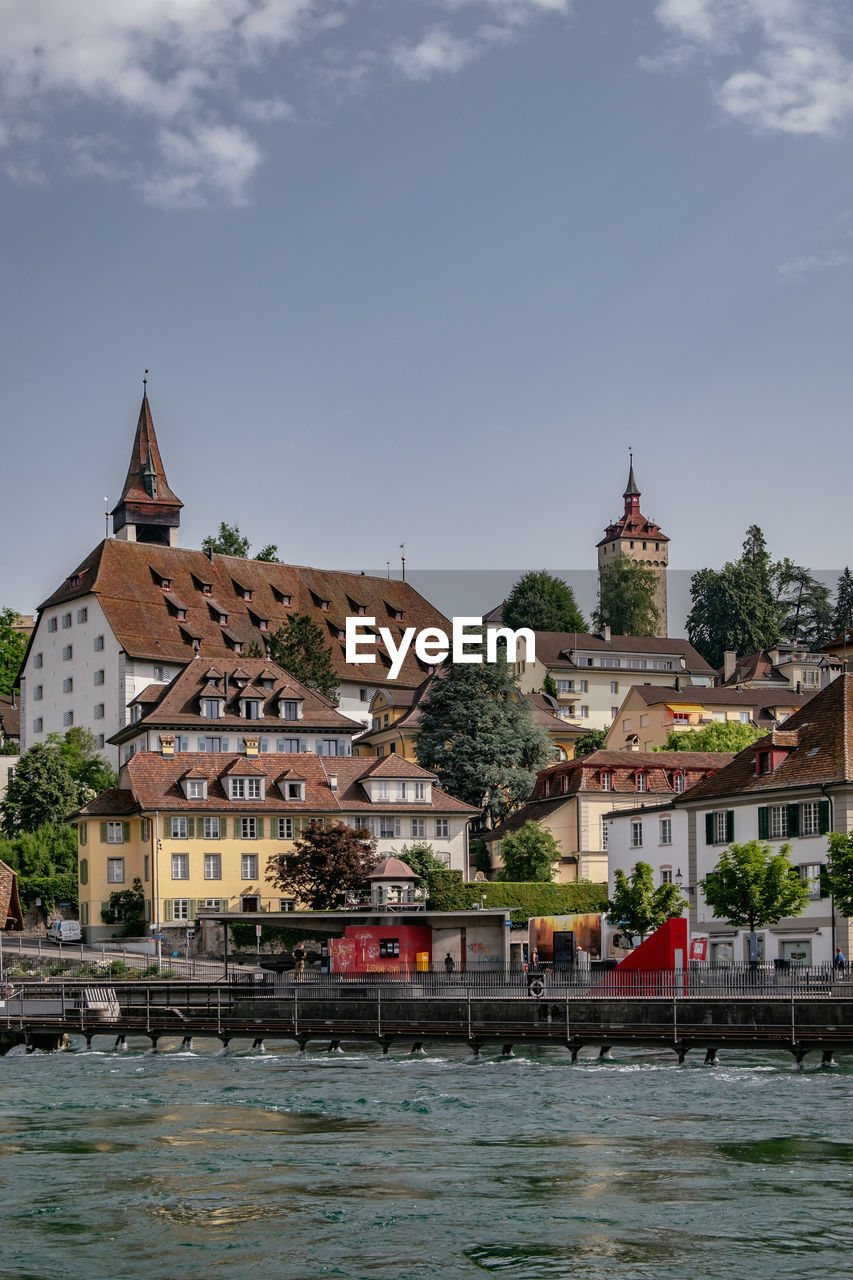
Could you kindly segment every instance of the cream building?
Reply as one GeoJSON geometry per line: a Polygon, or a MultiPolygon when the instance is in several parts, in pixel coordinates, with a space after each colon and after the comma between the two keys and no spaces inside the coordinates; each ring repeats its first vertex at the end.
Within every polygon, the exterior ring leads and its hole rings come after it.
{"type": "Polygon", "coordinates": [[[767,731],[780,724],[810,698],[811,694],[799,694],[780,687],[751,689],[671,685],[659,686],[642,683],[630,687],[607,734],[605,745],[608,750],[652,751],[665,746],[669,732],[703,728],[715,722],[744,723],[767,731]]]}

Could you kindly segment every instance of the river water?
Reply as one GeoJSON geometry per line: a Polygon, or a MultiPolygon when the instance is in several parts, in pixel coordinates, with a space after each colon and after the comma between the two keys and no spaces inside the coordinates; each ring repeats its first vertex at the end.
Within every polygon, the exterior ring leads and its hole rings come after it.
{"type": "Polygon", "coordinates": [[[853,1059],[836,1068],[797,1067],[781,1053],[728,1053],[716,1066],[703,1066],[701,1053],[678,1068],[670,1055],[616,1050],[610,1063],[582,1057],[574,1066],[559,1049],[523,1050],[510,1060],[453,1046],[427,1058],[356,1048],[329,1057],[318,1044],[301,1055],[290,1045],[270,1045],[265,1053],[199,1041],[195,1053],[132,1042],[129,1052],[98,1051],[94,1050],[0,1058],[1,1280],[146,1280],[175,1277],[402,1280],[506,1277],[515,1280],[712,1280],[845,1277],[853,1270],[853,1059]]]}

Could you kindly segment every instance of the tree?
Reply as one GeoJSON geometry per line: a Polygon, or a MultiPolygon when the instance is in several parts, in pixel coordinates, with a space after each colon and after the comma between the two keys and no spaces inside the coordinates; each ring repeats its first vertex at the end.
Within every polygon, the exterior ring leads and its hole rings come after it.
{"type": "Polygon", "coordinates": [[[377,864],[376,842],[366,829],[354,829],[341,825],[325,828],[321,822],[314,821],[300,839],[296,841],[292,852],[283,852],[268,859],[266,880],[282,890],[292,892],[300,903],[313,910],[335,910],[344,907],[347,892],[362,889],[367,876],[377,864]]]}
{"type": "Polygon", "coordinates": [[[808,888],[790,862],[791,845],[783,844],[777,851],[769,844],[753,840],[744,844],[734,844],[723,852],[714,870],[700,881],[700,887],[716,918],[725,920],[734,927],[747,927],[751,931],[800,914],[808,902],[808,888]]]}
{"type": "Polygon", "coordinates": [[[715,721],[708,725],[695,729],[669,730],[665,747],[653,749],[661,751],[739,752],[764,735],[764,731],[751,724],[728,721],[715,721]]]}
{"type": "Polygon", "coordinates": [[[534,820],[528,820],[516,831],[504,837],[501,842],[501,856],[504,864],[498,878],[503,881],[516,882],[549,882],[553,880],[552,862],[560,857],[560,849],[553,835],[534,820]]]}
{"type": "Polygon", "coordinates": [[[575,743],[575,758],[581,758],[605,747],[607,730],[603,729],[591,729],[577,739],[575,743]]]}
{"type": "Polygon", "coordinates": [[[452,795],[481,810],[486,826],[492,826],[530,796],[537,771],[551,761],[554,749],[545,730],[535,724],[531,704],[519,695],[509,663],[499,659],[496,663],[449,664],[445,674],[434,680],[420,704],[421,718],[416,750],[419,764],[437,774],[442,787],[452,795]]]}
{"type": "MultiPolygon", "coordinates": [[[[202,550],[208,555],[219,554],[245,558],[249,558],[250,543],[249,538],[242,535],[237,524],[231,525],[221,521],[217,536],[209,535],[202,540],[202,550]]],[[[269,543],[252,558],[261,561],[278,563],[277,546],[269,543]]]]}
{"type": "Polygon", "coordinates": [[[23,754],[7,787],[5,798],[0,806],[3,830],[8,835],[16,835],[20,832],[33,832],[45,824],[58,826],[78,803],[79,785],[72,776],[67,763],[59,749],[47,743],[37,743],[23,754]]]}
{"type": "Polygon", "coordinates": [[[726,563],[721,570],[703,569],[694,574],[691,583],[692,607],[687,619],[687,632],[689,641],[712,666],[721,667],[726,649],[741,654],[759,652],[775,645],[780,638],[782,618],[774,587],[774,571],[761,530],[756,526],[749,526],[739,560],[726,563]]]}
{"type": "Polygon", "coordinates": [[[599,578],[599,604],[593,616],[594,626],[599,630],[608,625],[614,635],[648,636],[654,634],[661,619],[655,601],[657,579],[653,570],[620,555],[615,557],[601,570],[599,578]]]}
{"type": "Polygon", "coordinates": [[[579,609],[572,589],[560,578],[542,570],[526,572],[514,585],[502,606],[503,625],[515,629],[523,627],[544,631],[585,633],[586,623],[579,609]]]}
{"type": "Polygon", "coordinates": [[[828,835],[829,856],[825,871],[824,886],[833,896],[835,907],[839,909],[842,915],[849,918],[853,915],[853,836],[832,833],[828,835]]]}
{"type": "Polygon", "coordinates": [[[308,615],[295,612],[270,638],[270,657],[302,684],[311,689],[315,689],[335,704],[338,700],[339,678],[333,666],[331,646],[327,642],[319,625],[308,615]]]}
{"type": "Polygon", "coordinates": [[[115,891],[110,894],[107,907],[102,909],[101,916],[104,923],[117,923],[123,926],[117,936],[132,937],[143,933],[145,928],[144,906],[145,902],[142,880],[138,877],[133,880],[131,889],[115,891]]]}
{"type": "Polygon", "coordinates": [[[57,747],[66,763],[73,779],[79,784],[78,804],[117,784],[117,776],[104,757],[100,755],[93,732],[81,727],[75,727],[68,730],[64,736],[57,733],[49,734],[47,740],[49,745],[57,747]]]}
{"type": "Polygon", "coordinates": [[[652,869],[648,863],[639,860],[630,876],[620,869],[616,869],[614,876],[614,896],[607,904],[607,921],[611,924],[624,927],[627,932],[640,935],[641,940],[664,924],[668,919],[681,917],[686,907],[685,900],[677,884],[668,883],[655,887],[652,869]]]}
{"type": "Polygon", "coordinates": [[[446,870],[447,863],[435,855],[432,844],[422,841],[418,841],[409,846],[404,844],[400,853],[401,860],[420,878],[428,882],[431,874],[446,870]]]}
{"type": "Polygon", "coordinates": [[[0,611],[0,694],[9,695],[18,685],[18,675],[27,647],[27,636],[14,628],[19,616],[15,610],[3,607],[0,611]]]}
{"type": "Polygon", "coordinates": [[[847,634],[853,629],[853,579],[849,567],[845,567],[837,582],[835,606],[832,619],[832,628],[833,638],[847,634]]]}
{"type": "Polygon", "coordinates": [[[812,650],[819,650],[833,635],[833,613],[829,588],[812,575],[806,568],[796,565],[786,558],[775,566],[776,597],[781,616],[781,634],[792,643],[806,646],[812,650]]]}
{"type": "Polygon", "coordinates": [[[0,839],[0,859],[16,871],[22,901],[28,907],[39,897],[44,912],[51,912],[59,902],[68,902],[75,906],[78,900],[77,853],[77,836],[73,827],[66,825],[54,826],[45,824],[33,831],[20,833],[8,839],[0,839]]]}

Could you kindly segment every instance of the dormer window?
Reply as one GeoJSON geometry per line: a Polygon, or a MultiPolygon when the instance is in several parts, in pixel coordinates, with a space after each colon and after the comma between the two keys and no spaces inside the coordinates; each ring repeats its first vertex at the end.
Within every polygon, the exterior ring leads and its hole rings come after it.
{"type": "Polygon", "coordinates": [[[201,586],[202,594],[209,596],[212,594],[212,584],[208,583],[202,583],[201,586]]]}
{"type": "Polygon", "coordinates": [[[288,782],[286,785],[286,799],[290,801],[304,801],[305,797],[305,782],[288,782]]]}
{"type": "Polygon", "coordinates": [[[600,783],[602,791],[613,791],[613,774],[609,771],[600,771],[600,783]]]}
{"type": "Polygon", "coordinates": [[[232,800],[262,800],[264,796],[264,779],[259,777],[230,777],[229,795],[232,800]]]}
{"type": "Polygon", "coordinates": [[[171,590],[172,584],[172,579],[168,577],[164,577],[160,576],[160,585],[163,590],[171,590]]]}
{"type": "Polygon", "coordinates": [[[673,775],[672,782],[673,788],[676,794],[682,794],[685,789],[685,776],[683,772],[677,772],[673,775]]]}
{"type": "Polygon", "coordinates": [[[241,707],[244,718],[251,720],[258,720],[260,716],[261,703],[259,699],[250,698],[241,700],[241,707]]]}
{"type": "Polygon", "coordinates": [[[71,588],[75,588],[79,586],[80,579],[78,574],[73,574],[68,580],[68,586],[71,588]]]}
{"type": "Polygon", "coordinates": [[[207,800],[207,780],[203,779],[186,779],[184,782],[184,789],[186,798],[192,800],[207,800]]]}
{"type": "Polygon", "coordinates": [[[324,599],[320,601],[320,607],[323,612],[328,612],[330,608],[330,601],[324,599]]]}
{"type": "Polygon", "coordinates": [[[764,774],[768,774],[772,771],[771,760],[771,754],[767,751],[756,753],[756,773],[760,775],[764,774]]]}
{"type": "Polygon", "coordinates": [[[201,713],[204,718],[214,719],[223,717],[223,700],[218,698],[201,698],[201,713]]]}
{"type": "Polygon", "coordinates": [[[280,718],[291,721],[294,721],[302,718],[302,699],[281,699],[279,702],[279,714],[280,718]]]}
{"type": "Polygon", "coordinates": [[[637,792],[644,793],[648,792],[649,777],[647,773],[642,771],[635,774],[635,788],[637,792]]]}

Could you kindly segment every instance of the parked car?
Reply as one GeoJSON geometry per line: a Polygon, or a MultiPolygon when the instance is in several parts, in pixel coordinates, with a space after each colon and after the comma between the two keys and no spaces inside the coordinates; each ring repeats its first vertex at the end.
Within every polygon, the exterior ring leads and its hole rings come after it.
{"type": "Polygon", "coordinates": [[[56,920],[49,925],[46,936],[47,940],[58,943],[79,943],[83,941],[83,933],[79,922],[71,920],[56,920]]]}

